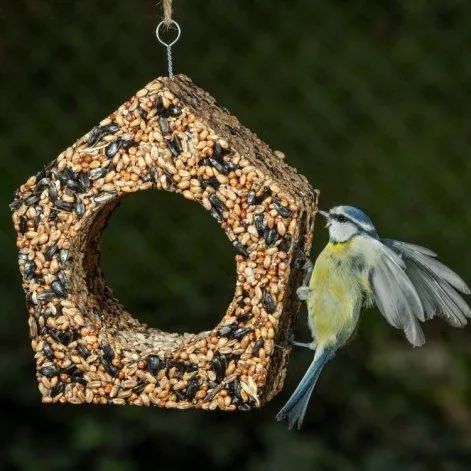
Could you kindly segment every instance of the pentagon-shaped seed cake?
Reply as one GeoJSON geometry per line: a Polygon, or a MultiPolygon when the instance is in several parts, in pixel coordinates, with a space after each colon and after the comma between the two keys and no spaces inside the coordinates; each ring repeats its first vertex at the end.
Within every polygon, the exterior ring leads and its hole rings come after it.
{"type": "Polygon", "coordinates": [[[292,326],[299,304],[294,293],[303,276],[302,265],[311,243],[317,194],[303,177],[285,163],[281,152],[273,151],[184,75],[171,78],[159,78],[151,82],[19,188],[11,205],[17,237],[20,269],[27,301],[29,327],[36,364],[40,392],[44,403],[73,403],[155,405],[162,407],[245,410],[260,406],[281,389],[284,378],[292,326]],[[236,282],[234,296],[225,313],[214,312],[215,325],[200,333],[176,334],[149,327],[135,319],[113,296],[101,273],[99,244],[106,222],[121,199],[135,192],[152,189],[171,191],[203,207],[228,236],[228,249],[235,253],[236,282]]]}

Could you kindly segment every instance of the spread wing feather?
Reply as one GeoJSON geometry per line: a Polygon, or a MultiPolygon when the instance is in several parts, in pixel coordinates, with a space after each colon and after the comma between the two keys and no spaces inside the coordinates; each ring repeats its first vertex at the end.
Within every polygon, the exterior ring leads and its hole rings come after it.
{"type": "Polygon", "coordinates": [[[437,316],[442,317],[453,326],[461,327],[467,324],[467,318],[471,317],[471,309],[457,291],[466,294],[470,294],[470,289],[462,279],[452,270],[434,258],[435,254],[427,249],[416,245],[384,238],[383,243],[401,256],[405,264],[406,273],[414,285],[422,303],[427,320],[437,316]]]}
{"type": "Polygon", "coordinates": [[[375,241],[378,257],[377,261],[370,270],[370,282],[372,289],[372,298],[385,318],[392,326],[403,330],[409,342],[415,346],[420,346],[426,341],[418,320],[425,320],[421,299],[406,273],[406,266],[400,256],[379,241],[375,241]]]}

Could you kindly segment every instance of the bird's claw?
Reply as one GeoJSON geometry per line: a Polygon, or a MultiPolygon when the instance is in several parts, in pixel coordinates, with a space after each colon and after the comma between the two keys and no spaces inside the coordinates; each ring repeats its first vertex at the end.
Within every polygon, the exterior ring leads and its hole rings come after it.
{"type": "Polygon", "coordinates": [[[298,288],[296,292],[299,300],[304,301],[308,299],[310,292],[310,290],[308,286],[302,286],[298,288]]]}

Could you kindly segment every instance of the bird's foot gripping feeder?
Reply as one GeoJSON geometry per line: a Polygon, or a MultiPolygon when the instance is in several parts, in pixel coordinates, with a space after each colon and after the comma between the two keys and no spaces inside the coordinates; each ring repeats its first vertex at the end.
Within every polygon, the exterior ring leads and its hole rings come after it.
{"type": "Polygon", "coordinates": [[[19,263],[26,295],[30,330],[42,402],[153,405],[162,407],[244,410],[259,406],[273,397],[282,387],[288,353],[287,338],[298,307],[295,291],[301,280],[300,257],[309,251],[313,229],[312,220],[316,207],[316,193],[302,176],[285,164],[280,153],[274,152],[185,76],[155,79],[18,189],[12,206],[14,224],[18,234],[19,263]],[[236,255],[236,283],[234,297],[225,314],[214,313],[216,326],[197,334],[167,333],[140,323],[120,305],[103,279],[99,262],[100,235],[120,199],[136,191],[159,189],[176,192],[189,200],[200,203],[224,230],[236,255]]]}

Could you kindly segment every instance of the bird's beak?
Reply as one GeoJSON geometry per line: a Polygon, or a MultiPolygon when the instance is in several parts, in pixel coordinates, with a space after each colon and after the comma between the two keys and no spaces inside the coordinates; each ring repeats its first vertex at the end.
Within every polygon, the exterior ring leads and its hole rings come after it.
{"type": "Polygon", "coordinates": [[[318,213],[322,216],[327,220],[326,226],[325,226],[326,228],[330,226],[330,219],[329,212],[320,210],[318,210],[318,213]]]}

